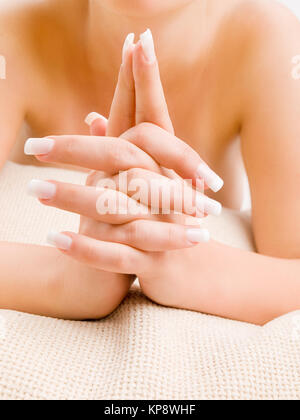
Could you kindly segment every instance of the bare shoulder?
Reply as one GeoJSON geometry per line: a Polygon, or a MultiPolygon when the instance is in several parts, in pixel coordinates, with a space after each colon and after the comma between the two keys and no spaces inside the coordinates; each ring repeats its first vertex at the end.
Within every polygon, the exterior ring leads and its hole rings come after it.
{"type": "Polygon", "coordinates": [[[21,3],[14,0],[5,3],[1,2],[0,11],[0,45],[1,67],[0,94],[1,126],[3,132],[3,126],[7,124],[8,119],[8,115],[14,116],[14,123],[16,128],[28,108],[27,103],[29,85],[33,85],[29,76],[34,74],[33,70],[30,49],[30,42],[28,41],[27,30],[29,19],[31,15],[31,3],[25,1],[21,3]]]}
{"type": "Polygon", "coordinates": [[[20,2],[16,0],[10,0],[9,5],[5,7],[0,7],[0,55],[5,56],[7,61],[7,65],[10,69],[10,75],[12,76],[17,73],[18,79],[22,79],[25,76],[36,75],[41,75],[51,67],[55,70],[55,66],[63,62],[62,58],[67,49],[66,46],[67,34],[65,15],[70,11],[69,1],[53,0],[27,0],[20,2]]]}
{"type": "Polygon", "coordinates": [[[229,58],[225,63],[231,63],[231,70],[238,82],[238,90],[247,100],[250,96],[255,101],[259,95],[259,91],[270,97],[275,86],[278,88],[286,86],[293,80],[291,76],[296,57],[300,55],[300,22],[292,12],[281,4],[273,0],[233,0],[232,5],[224,16],[220,37],[223,41],[223,49],[229,58]]]}
{"type": "Polygon", "coordinates": [[[274,0],[239,0],[232,9],[232,15],[231,15],[233,22],[237,23],[239,30],[252,39],[261,41],[268,40],[274,37],[274,42],[278,40],[278,38],[285,39],[291,39],[294,37],[298,38],[300,31],[300,22],[292,12],[288,8],[274,0]]]}
{"type": "Polygon", "coordinates": [[[241,47],[250,51],[252,46],[256,48],[258,46],[273,45],[278,48],[285,43],[299,43],[300,39],[300,22],[297,18],[288,8],[274,0],[233,0],[225,10],[221,21],[220,30],[223,39],[229,48],[241,47]]]}
{"type": "Polygon", "coordinates": [[[0,49],[11,57],[12,57],[15,51],[19,52],[24,51],[24,55],[28,54],[30,46],[30,39],[34,23],[36,28],[38,27],[38,15],[43,9],[46,3],[41,2],[38,6],[31,1],[27,0],[21,2],[21,3],[15,0],[10,0],[10,3],[1,4],[0,9],[0,49]]]}
{"type": "Polygon", "coordinates": [[[25,1],[21,3],[15,0],[11,0],[7,6],[0,5],[0,54],[6,62],[6,81],[5,86],[9,86],[17,84],[19,90],[24,91],[26,85],[25,81],[28,80],[29,75],[34,73],[33,52],[33,24],[38,29],[38,18],[37,13],[39,8],[30,1],[25,1]]]}

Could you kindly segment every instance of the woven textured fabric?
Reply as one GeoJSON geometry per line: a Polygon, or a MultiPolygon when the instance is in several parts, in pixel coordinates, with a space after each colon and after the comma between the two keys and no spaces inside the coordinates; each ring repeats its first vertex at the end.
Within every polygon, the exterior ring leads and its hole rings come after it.
{"type": "MultiPolygon", "coordinates": [[[[232,321],[192,312],[161,307],[150,302],[135,288],[118,310],[107,319],[95,322],[70,322],[8,311],[0,310],[0,399],[300,399],[300,312],[289,314],[261,327],[232,321]]],[[[49,208],[44,208],[35,200],[25,195],[26,185],[31,178],[54,179],[83,183],[85,178],[84,174],[56,169],[24,167],[9,163],[2,171],[0,177],[0,209],[1,221],[0,240],[5,240],[43,244],[48,230],[76,230],[79,217],[49,208]]],[[[206,222],[215,238],[228,244],[246,249],[252,249],[253,245],[247,217],[225,210],[223,216],[218,219],[210,218],[206,222]]]]}

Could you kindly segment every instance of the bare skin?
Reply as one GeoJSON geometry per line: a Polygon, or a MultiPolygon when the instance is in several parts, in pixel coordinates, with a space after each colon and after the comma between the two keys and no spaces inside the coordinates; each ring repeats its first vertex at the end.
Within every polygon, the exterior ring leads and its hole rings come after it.
{"type": "MultiPolygon", "coordinates": [[[[22,40],[22,50],[27,47],[25,57],[19,57],[19,51],[9,51],[8,59],[12,56],[10,67],[15,68],[15,77],[23,77],[19,99],[30,98],[30,102],[22,105],[30,131],[25,134],[36,137],[52,134],[87,134],[88,130],[84,122],[85,117],[93,108],[103,115],[108,116],[120,64],[122,44],[127,33],[136,29],[132,26],[118,34],[119,48],[114,51],[105,46],[111,56],[112,66],[101,62],[104,41],[93,50],[88,59],[89,49],[78,39],[84,39],[87,19],[86,2],[78,2],[78,9],[70,13],[70,1],[46,2],[42,6],[30,7],[27,13],[20,11],[10,19],[6,18],[10,25],[20,24],[21,28],[16,35],[16,50],[18,46],[18,39],[22,40]],[[64,17],[71,15],[67,24],[64,17]],[[41,28],[36,35],[36,27],[41,28]],[[34,96],[31,90],[34,86],[34,96]]],[[[242,200],[240,188],[233,187],[232,181],[239,177],[232,175],[232,159],[226,164],[226,153],[230,153],[229,148],[238,132],[238,105],[232,90],[236,76],[236,70],[228,78],[231,68],[224,69],[224,62],[228,63],[228,55],[232,55],[230,66],[237,69],[240,65],[241,41],[231,43],[232,29],[228,32],[233,21],[229,19],[216,29],[208,23],[199,29],[199,39],[192,63],[185,63],[186,51],[181,64],[180,50],[175,71],[172,64],[167,64],[164,69],[164,59],[159,64],[166,97],[176,134],[199,152],[204,161],[213,165],[216,172],[220,173],[228,186],[222,193],[223,204],[229,207],[239,208],[242,200]],[[214,123],[216,114],[220,120],[216,126],[214,123]],[[217,89],[213,81],[219,80],[217,89]],[[203,32],[208,25],[208,34],[203,32]],[[223,32],[228,34],[224,39],[223,32]],[[195,90],[195,79],[198,86],[195,90]],[[220,109],[223,113],[220,119],[220,109]]],[[[23,147],[25,138],[22,137],[12,153],[12,159],[17,162],[24,163],[23,147]]],[[[235,2],[223,12],[233,15],[240,12],[236,9],[235,2]]],[[[158,53],[164,54],[169,45],[157,45],[158,53]]],[[[136,31],[137,35],[144,31],[146,22],[141,22],[136,31]]],[[[220,10],[214,13],[212,25],[216,25],[215,19],[219,19],[220,10]]],[[[241,162],[236,158],[235,171],[241,170],[241,162]]],[[[106,34],[96,33],[98,42],[106,34]]],[[[36,164],[35,159],[27,159],[27,163],[36,164]]],[[[199,13],[204,8],[200,4],[199,13]]]]}
{"type": "MultiPolygon", "coordinates": [[[[175,11],[171,20],[157,13],[146,20],[137,15],[118,20],[113,11],[100,8],[98,1],[91,3],[93,19],[112,29],[109,37],[88,19],[87,1],[78,2],[72,10],[68,1],[50,2],[24,10],[2,15],[3,25],[12,36],[1,39],[2,54],[6,56],[11,71],[5,84],[1,84],[2,94],[0,100],[3,144],[0,160],[3,165],[11,151],[14,161],[22,162],[24,141],[15,142],[22,124],[26,121],[34,138],[52,134],[89,134],[83,122],[85,115],[92,109],[108,116],[120,62],[120,51],[124,37],[129,31],[141,32],[150,24],[159,42],[157,51],[166,98],[176,135],[190,145],[225,181],[225,188],[215,197],[227,207],[238,208],[242,200],[240,180],[242,165],[235,147],[235,138],[241,135],[243,156],[250,182],[253,204],[253,226],[258,252],[263,255],[246,253],[213,243],[180,252],[180,266],[173,266],[174,254],[165,254],[158,273],[140,272],[144,292],[158,303],[201,311],[260,324],[286,312],[300,308],[299,262],[300,236],[297,227],[300,205],[297,186],[300,86],[291,76],[291,58],[300,52],[300,24],[281,7],[257,1],[229,1],[220,7],[220,2],[212,2],[204,14],[203,2],[192,1],[175,11]],[[183,290],[180,280],[184,277],[190,278],[190,285],[183,290]],[[106,43],[111,41],[121,47],[118,51],[106,43]],[[181,22],[176,32],[171,31],[175,22],[181,22]],[[97,57],[100,44],[104,59],[97,57]],[[283,35],[282,29],[287,27],[290,33],[283,35]],[[206,283],[198,282],[198,278],[206,278],[206,283]],[[199,254],[204,258],[199,266],[199,254]],[[213,271],[214,261],[218,261],[213,271]]],[[[102,298],[88,314],[82,301],[74,305],[76,294],[69,310],[64,313],[56,299],[62,289],[56,280],[63,275],[64,279],[78,271],[78,262],[69,262],[65,255],[58,257],[55,250],[29,248],[32,264],[25,264],[29,259],[21,245],[16,248],[28,271],[21,280],[7,257],[13,254],[15,245],[1,244],[1,266],[10,284],[0,284],[0,307],[71,318],[101,317],[111,312],[121,301],[130,286],[130,279],[105,272],[107,293],[101,289],[102,298]],[[59,272],[44,273],[46,279],[40,284],[41,272],[33,273],[34,252],[49,262],[58,261],[59,272]],[[24,296],[23,282],[27,275],[34,291],[29,297],[24,296]],[[116,280],[116,291],[111,299],[109,281],[111,275],[116,280]]],[[[80,265],[90,281],[96,283],[96,270],[80,265]]],[[[95,262],[77,256],[77,260],[95,266],[95,262]]],[[[111,4],[118,6],[117,0],[111,4]]]]}

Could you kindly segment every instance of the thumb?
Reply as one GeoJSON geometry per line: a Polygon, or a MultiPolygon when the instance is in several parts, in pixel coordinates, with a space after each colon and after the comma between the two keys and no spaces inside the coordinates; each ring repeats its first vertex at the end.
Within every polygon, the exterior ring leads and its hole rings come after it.
{"type": "Polygon", "coordinates": [[[106,134],[107,127],[108,123],[108,120],[103,116],[98,113],[94,112],[92,112],[86,117],[85,122],[90,128],[90,135],[95,136],[105,136],[106,134]]]}

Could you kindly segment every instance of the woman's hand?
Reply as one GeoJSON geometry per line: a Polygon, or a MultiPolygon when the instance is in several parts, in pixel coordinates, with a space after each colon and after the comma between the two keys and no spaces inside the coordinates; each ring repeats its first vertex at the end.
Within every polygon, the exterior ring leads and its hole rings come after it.
{"type": "MultiPolygon", "coordinates": [[[[80,319],[105,317],[117,307],[126,295],[135,277],[128,275],[115,273],[99,270],[62,255],[53,265],[53,273],[50,277],[51,281],[47,282],[47,307],[39,309],[39,313],[62,318],[80,319]]],[[[130,112],[134,113],[132,63],[132,53],[133,45],[128,45],[124,62],[120,70],[119,81],[116,91],[114,102],[112,106],[109,121],[98,114],[92,113],[87,117],[86,122],[90,127],[90,135],[95,136],[104,136],[108,134],[118,136],[121,130],[126,130],[132,126],[131,118],[125,119],[124,115],[130,112]]],[[[80,222],[79,233],[91,237],[97,232],[100,224],[91,218],[82,216],[80,222]]],[[[32,154],[43,154],[50,149],[46,139],[42,144],[34,140],[30,140],[25,148],[25,153],[32,154]]],[[[92,187],[106,174],[94,171],[89,175],[86,185],[92,187]]],[[[40,196],[42,184],[33,180],[29,187],[35,191],[35,195],[40,196]]],[[[109,150],[110,145],[107,141],[107,154],[113,154],[113,150],[109,150]]],[[[152,161],[145,154],[139,159],[148,161],[152,161]]],[[[72,150],[72,143],[65,147],[72,150]]],[[[129,156],[132,151],[127,148],[129,156]]],[[[48,236],[53,236],[53,233],[48,236]]]]}
{"type": "MultiPolygon", "coordinates": [[[[199,179],[215,191],[221,187],[222,181],[205,165],[196,152],[185,143],[174,136],[160,80],[157,61],[149,61],[145,55],[146,50],[151,51],[151,42],[148,38],[137,45],[133,52],[133,71],[136,99],[135,127],[128,129],[120,138],[112,136],[119,134],[115,109],[121,112],[120,104],[130,102],[130,73],[121,72],[107,132],[111,137],[98,137],[71,136],[53,137],[46,140],[33,139],[27,143],[27,150],[38,155],[38,159],[45,162],[70,163],[87,168],[105,171],[115,183],[117,191],[89,187],[80,187],[57,183],[47,183],[43,187],[32,184],[31,188],[44,204],[79,213],[92,221],[80,234],[57,234],[51,237],[52,242],[65,253],[82,262],[103,271],[139,275],[142,287],[151,298],[151,290],[144,285],[152,284],[151,278],[160,278],[164,281],[164,273],[170,261],[171,253],[165,252],[173,249],[194,247],[196,243],[208,240],[208,232],[196,226],[184,227],[185,219],[181,216],[153,216],[148,210],[152,203],[146,202],[135,203],[139,210],[135,215],[130,213],[128,204],[123,206],[123,211],[116,214],[100,214],[97,207],[102,194],[118,197],[119,202],[133,203],[128,191],[120,188],[119,177],[112,175],[122,171],[127,171],[130,178],[144,180],[148,186],[155,175],[163,185],[180,176],[196,184],[199,179]],[[128,87],[127,101],[121,95],[128,87]]],[[[221,209],[220,205],[197,191],[190,186],[189,190],[194,210],[200,209],[203,214],[219,214],[221,209]]],[[[176,188],[171,198],[171,208],[173,203],[184,199],[176,188]]],[[[185,267],[186,263],[185,253],[180,253],[177,260],[181,267],[185,267]]],[[[100,182],[98,172],[91,174],[90,185],[100,182]]],[[[90,130],[97,131],[96,124],[101,124],[100,119],[95,119],[90,130]]],[[[127,113],[127,124],[132,124],[132,113],[127,113]]],[[[162,286],[168,289],[166,280],[162,286]]],[[[127,125],[123,122],[122,131],[127,125]]],[[[194,211],[193,216],[200,214],[194,211]]],[[[187,210],[183,207],[182,214],[187,210]]]]}

